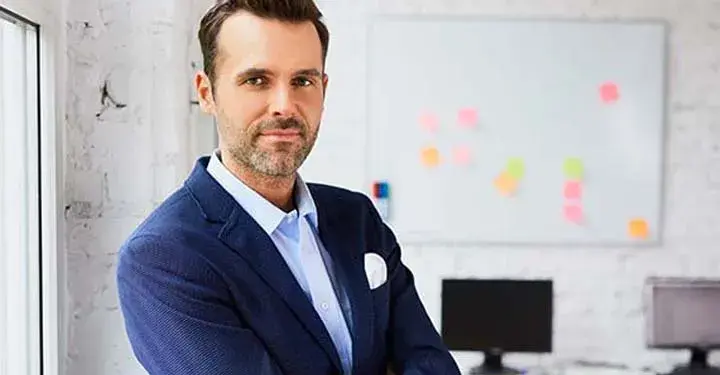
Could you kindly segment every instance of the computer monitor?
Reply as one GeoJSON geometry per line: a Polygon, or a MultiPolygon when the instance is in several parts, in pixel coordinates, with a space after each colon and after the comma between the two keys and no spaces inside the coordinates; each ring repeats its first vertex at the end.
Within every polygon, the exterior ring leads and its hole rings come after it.
{"type": "Polygon", "coordinates": [[[484,364],[472,370],[472,373],[485,374],[516,374],[521,372],[503,365],[502,355],[509,352],[546,353],[552,352],[553,313],[553,287],[552,280],[469,279],[447,279],[442,282],[442,303],[441,334],[446,345],[452,351],[482,351],[485,355],[484,364]]]}
{"type": "Polygon", "coordinates": [[[691,353],[689,363],[676,367],[671,374],[678,375],[685,374],[720,375],[720,369],[710,367],[706,359],[710,350],[720,348],[720,325],[717,320],[720,315],[720,279],[699,278],[674,278],[651,277],[646,280],[644,291],[645,304],[646,346],[652,349],[689,349],[691,353]]]}

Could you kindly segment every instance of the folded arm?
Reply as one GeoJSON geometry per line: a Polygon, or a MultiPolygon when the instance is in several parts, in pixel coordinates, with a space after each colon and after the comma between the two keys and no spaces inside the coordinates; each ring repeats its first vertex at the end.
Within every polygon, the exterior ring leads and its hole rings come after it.
{"type": "Polygon", "coordinates": [[[381,248],[388,249],[383,255],[387,264],[388,281],[390,288],[390,317],[388,334],[389,356],[392,361],[392,369],[396,375],[461,375],[458,367],[431,321],[417,293],[412,272],[401,261],[401,250],[391,229],[384,224],[369,200],[371,212],[375,215],[375,229],[381,233],[381,248]]]}
{"type": "Polygon", "coordinates": [[[150,375],[280,375],[281,371],[255,334],[244,325],[232,307],[231,300],[223,282],[206,261],[196,254],[153,236],[137,237],[122,249],[117,272],[119,297],[129,339],[135,355],[150,375]]]}
{"type": "Polygon", "coordinates": [[[400,260],[400,250],[397,246],[391,255],[391,261],[388,265],[388,270],[390,277],[391,295],[389,340],[395,371],[399,375],[459,375],[460,373],[454,360],[428,316],[415,288],[413,274],[400,260]]]}

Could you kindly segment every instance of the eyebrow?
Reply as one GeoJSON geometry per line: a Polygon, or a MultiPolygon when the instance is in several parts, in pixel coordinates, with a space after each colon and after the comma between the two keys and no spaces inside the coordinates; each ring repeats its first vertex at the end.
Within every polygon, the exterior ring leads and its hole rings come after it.
{"type": "Polygon", "coordinates": [[[296,75],[305,75],[321,78],[323,74],[318,70],[313,68],[314,69],[307,69],[299,70],[297,73],[296,71],[296,75]]]}
{"type": "Polygon", "coordinates": [[[250,68],[245,70],[238,73],[237,73],[236,77],[237,79],[244,78],[252,76],[265,75],[270,75],[271,72],[269,70],[260,68],[250,68]]]}
{"type": "MultiPolygon", "coordinates": [[[[236,75],[236,79],[253,76],[264,75],[272,75],[272,72],[270,70],[262,68],[250,68],[240,72],[236,75]]],[[[314,68],[308,69],[302,69],[297,71],[292,75],[304,75],[320,78],[324,75],[320,71],[314,68]]]]}

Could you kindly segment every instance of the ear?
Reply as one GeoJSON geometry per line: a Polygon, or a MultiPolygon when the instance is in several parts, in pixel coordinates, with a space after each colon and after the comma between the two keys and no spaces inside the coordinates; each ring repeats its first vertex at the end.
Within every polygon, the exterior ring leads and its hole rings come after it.
{"type": "Polygon", "coordinates": [[[326,95],[329,79],[328,75],[325,73],[323,73],[322,81],[323,87],[323,93],[325,97],[325,93],[326,95]]]}
{"type": "Polygon", "coordinates": [[[216,113],[215,104],[212,87],[212,84],[209,78],[204,71],[198,71],[195,75],[194,80],[194,84],[196,91],[198,101],[201,108],[205,113],[209,114],[214,116],[216,113]]]}

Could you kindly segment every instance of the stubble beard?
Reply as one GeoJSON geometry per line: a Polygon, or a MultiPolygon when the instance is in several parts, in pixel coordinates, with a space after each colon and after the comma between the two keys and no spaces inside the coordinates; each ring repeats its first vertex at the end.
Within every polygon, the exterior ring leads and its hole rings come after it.
{"type": "Polygon", "coordinates": [[[231,145],[228,149],[230,155],[236,162],[248,168],[258,175],[273,179],[293,177],[309,154],[316,140],[317,132],[312,132],[303,123],[295,118],[264,121],[258,127],[243,129],[235,144],[231,145]],[[258,143],[261,132],[270,129],[299,129],[301,145],[298,149],[296,143],[276,143],[271,145],[272,149],[262,149],[258,143]]]}

